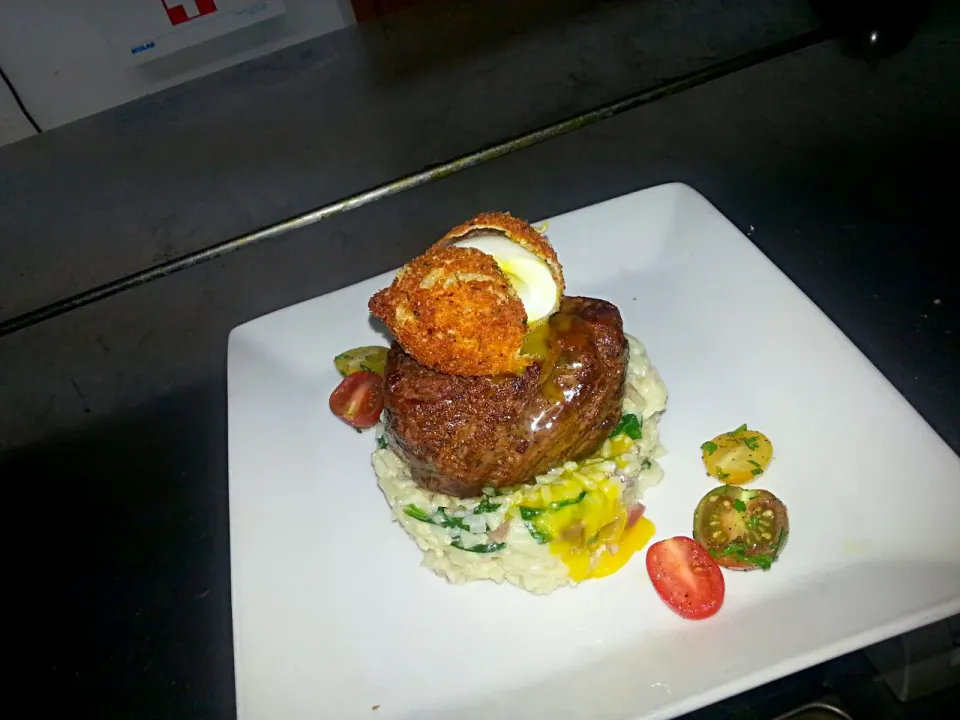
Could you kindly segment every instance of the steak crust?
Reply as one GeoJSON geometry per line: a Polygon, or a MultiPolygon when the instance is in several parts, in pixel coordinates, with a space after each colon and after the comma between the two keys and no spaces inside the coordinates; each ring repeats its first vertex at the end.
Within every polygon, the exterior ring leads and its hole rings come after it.
{"type": "Polygon", "coordinates": [[[628,350],[619,309],[607,301],[583,297],[564,297],[558,310],[527,348],[537,359],[518,376],[457,376],[437,372],[419,364],[395,342],[388,353],[385,378],[385,404],[383,419],[388,444],[410,464],[415,481],[426,489],[459,497],[479,496],[485,487],[497,488],[532,481],[534,477],[565,461],[579,459],[595,451],[620,420],[628,350]]]}

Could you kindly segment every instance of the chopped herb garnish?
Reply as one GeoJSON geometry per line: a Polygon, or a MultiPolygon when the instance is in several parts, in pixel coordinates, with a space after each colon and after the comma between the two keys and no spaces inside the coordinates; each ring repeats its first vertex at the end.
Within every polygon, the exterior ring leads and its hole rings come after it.
{"type": "Polygon", "coordinates": [[[760,530],[761,522],[760,517],[756,514],[748,516],[745,522],[746,528],[751,531],[756,531],[760,530]]]}
{"type": "MultiPolygon", "coordinates": [[[[438,508],[437,512],[431,515],[415,505],[410,504],[404,508],[405,514],[419,521],[448,528],[455,528],[465,531],[470,531],[461,518],[448,515],[445,508],[438,508]]],[[[450,543],[454,547],[468,552],[481,553],[491,553],[503,550],[507,543],[493,543],[479,544],[468,547],[462,546],[460,538],[456,538],[450,543]]]]}
{"type": "Polygon", "coordinates": [[[627,414],[622,416],[620,420],[612,432],[609,437],[613,438],[625,432],[631,439],[638,440],[642,438],[642,418],[638,418],[635,414],[627,414]]]}
{"type": "Polygon", "coordinates": [[[458,539],[451,541],[452,546],[464,551],[476,553],[490,553],[497,552],[504,549],[507,546],[505,542],[495,543],[477,544],[470,547],[464,547],[458,539]]]}
{"type": "Polygon", "coordinates": [[[764,470],[755,468],[751,470],[751,474],[754,476],[758,476],[764,472],[762,471],[764,470]]]}
{"type": "Polygon", "coordinates": [[[580,503],[587,496],[587,491],[585,490],[575,497],[553,502],[548,505],[544,508],[534,508],[526,506],[519,506],[520,515],[523,520],[530,520],[538,516],[544,512],[553,512],[568,506],[580,503]]]}
{"type": "Polygon", "coordinates": [[[543,511],[542,509],[533,508],[522,506],[520,506],[519,509],[521,517],[524,521],[532,520],[534,518],[540,515],[543,511]]]}
{"type": "Polygon", "coordinates": [[[746,555],[746,547],[741,543],[730,543],[717,557],[724,557],[728,555],[735,555],[742,560],[753,564],[759,568],[766,570],[770,568],[775,558],[767,554],[760,554],[752,556],[746,555]]]}
{"type": "Polygon", "coordinates": [[[737,554],[742,556],[745,552],[746,548],[742,543],[731,543],[720,553],[719,557],[724,557],[733,554],[737,554]]]}
{"type": "Polygon", "coordinates": [[[730,433],[733,435],[738,435],[738,434],[747,430],[747,424],[743,424],[730,433]]]}
{"type": "Polygon", "coordinates": [[[587,491],[583,490],[576,498],[570,498],[550,503],[547,509],[552,512],[568,506],[580,503],[587,495],[587,491]]]}
{"type": "Polygon", "coordinates": [[[703,443],[700,447],[708,455],[712,455],[718,448],[717,444],[711,441],[708,441],[703,443]]]}
{"type": "Polygon", "coordinates": [[[524,523],[531,536],[535,539],[538,544],[545,544],[551,541],[551,536],[537,527],[531,520],[525,518],[524,523]]]}
{"type": "Polygon", "coordinates": [[[729,477],[729,474],[723,472],[718,469],[717,473],[717,477],[718,479],[723,480],[729,477]]]}
{"type": "Polygon", "coordinates": [[[492,502],[489,499],[485,498],[472,510],[476,514],[480,514],[493,512],[500,507],[500,504],[492,502]]]}
{"type": "Polygon", "coordinates": [[[753,556],[744,556],[744,559],[749,562],[764,570],[768,570],[772,565],[773,559],[770,555],[764,554],[753,556]]]}
{"type": "Polygon", "coordinates": [[[438,508],[438,514],[441,518],[440,525],[448,528],[455,527],[460,529],[469,531],[469,529],[461,518],[448,516],[445,508],[438,508]]]}
{"type": "Polygon", "coordinates": [[[744,444],[751,450],[758,450],[759,441],[757,436],[753,436],[751,437],[744,437],[743,440],[744,444]]]}
{"type": "Polygon", "coordinates": [[[747,462],[757,468],[762,470],[762,466],[757,462],[753,460],[748,459],[747,462]]]}
{"type": "Polygon", "coordinates": [[[728,555],[735,555],[742,560],[755,565],[762,570],[769,570],[775,559],[776,561],[776,556],[763,553],[759,555],[747,555],[747,547],[742,543],[730,543],[719,555],[714,552],[712,553],[714,557],[725,557],[728,555]]]}
{"type": "Polygon", "coordinates": [[[404,509],[405,514],[417,520],[431,524],[435,524],[432,518],[420,508],[412,504],[406,506],[404,509]]]}
{"type": "Polygon", "coordinates": [[[379,449],[385,449],[387,446],[387,442],[384,436],[380,435],[382,436],[377,437],[377,445],[379,449]]]}
{"type": "Polygon", "coordinates": [[[449,516],[446,512],[445,508],[438,508],[437,512],[433,515],[429,515],[417,506],[411,504],[404,508],[405,514],[419,521],[448,528],[458,528],[462,530],[470,531],[461,518],[449,516]]]}
{"type": "Polygon", "coordinates": [[[736,499],[733,503],[733,508],[740,512],[746,512],[746,506],[744,502],[740,499],[736,499]]]}

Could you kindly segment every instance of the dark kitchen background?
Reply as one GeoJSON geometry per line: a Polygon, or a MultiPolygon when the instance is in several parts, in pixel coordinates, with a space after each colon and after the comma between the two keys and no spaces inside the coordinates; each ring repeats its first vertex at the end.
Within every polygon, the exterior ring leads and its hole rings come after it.
{"type": "MultiPolygon", "coordinates": [[[[30,533],[13,535],[16,616],[30,631],[27,672],[44,690],[41,705],[104,718],[235,718],[227,512],[225,358],[227,332],[238,323],[391,269],[479,207],[507,207],[522,217],[546,217],[667,181],[686,181],[713,201],[842,328],[956,452],[960,447],[960,327],[953,255],[960,121],[960,11],[957,3],[712,0],[319,1],[183,3],[141,0],[121,13],[115,0],[60,4],[9,0],[0,7],[0,476],[9,490],[8,514],[30,516],[30,533]],[[629,112],[255,246],[34,323],[27,314],[114,280],[636,92],[674,86],[629,112]],[[756,58],[725,75],[710,70],[734,58],[756,58]],[[797,41],[792,52],[763,55],[766,49],[797,41]]],[[[957,618],[801,672],[689,716],[768,720],[818,701],[867,720],[955,718],[960,702],[957,618]]]]}

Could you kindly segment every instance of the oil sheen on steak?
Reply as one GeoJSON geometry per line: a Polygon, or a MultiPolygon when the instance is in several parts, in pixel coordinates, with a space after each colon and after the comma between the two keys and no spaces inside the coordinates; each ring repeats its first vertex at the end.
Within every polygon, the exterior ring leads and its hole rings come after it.
{"type": "Polygon", "coordinates": [[[394,343],[387,357],[384,421],[388,442],[411,466],[414,478],[423,488],[463,498],[480,495],[484,487],[502,487],[525,482],[560,463],[588,455],[604,441],[620,418],[628,352],[619,311],[612,303],[592,298],[565,297],[547,327],[533,337],[528,351],[541,358],[518,376],[472,377],[445,375],[421,366],[394,343]]]}

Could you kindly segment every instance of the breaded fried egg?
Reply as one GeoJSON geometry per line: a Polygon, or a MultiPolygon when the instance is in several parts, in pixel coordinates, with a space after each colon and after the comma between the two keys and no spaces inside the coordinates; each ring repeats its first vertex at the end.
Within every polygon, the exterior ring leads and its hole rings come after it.
{"type": "Polygon", "coordinates": [[[376,293],[369,302],[370,311],[385,323],[405,351],[421,364],[442,373],[473,376],[521,373],[531,360],[520,353],[527,329],[545,321],[557,310],[564,287],[562,269],[548,240],[528,224],[505,213],[484,213],[450,231],[437,243],[400,270],[390,287],[376,293]]]}

